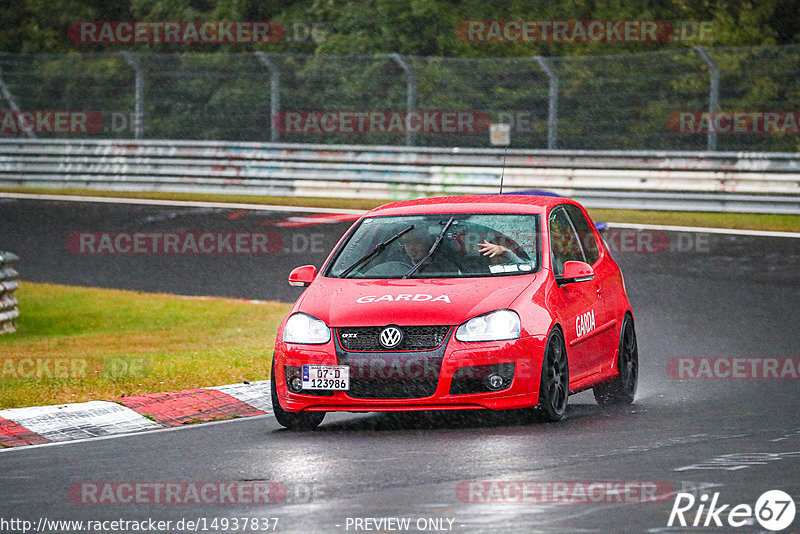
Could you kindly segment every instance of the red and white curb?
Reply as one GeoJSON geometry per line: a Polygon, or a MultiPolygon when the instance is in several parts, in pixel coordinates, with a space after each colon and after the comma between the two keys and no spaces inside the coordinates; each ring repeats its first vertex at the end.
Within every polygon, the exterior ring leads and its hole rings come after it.
{"type": "Polygon", "coordinates": [[[14,447],[97,437],[177,426],[188,423],[212,421],[272,413],[269,380],[256,382],[118,398],[113,400],[0,410],[0,448],[14,447]]]}

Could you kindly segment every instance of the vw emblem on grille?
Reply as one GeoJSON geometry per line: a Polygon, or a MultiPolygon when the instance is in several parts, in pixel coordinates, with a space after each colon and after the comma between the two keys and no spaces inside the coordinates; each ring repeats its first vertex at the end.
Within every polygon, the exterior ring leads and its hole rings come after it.
{"type": "Polygon", "coordinates": [[[396,347],[403,341],[403,333],[397,326],[388,326],[381,331],[379,337],[379,341],[384,348],[391,349],[396,347]]]}

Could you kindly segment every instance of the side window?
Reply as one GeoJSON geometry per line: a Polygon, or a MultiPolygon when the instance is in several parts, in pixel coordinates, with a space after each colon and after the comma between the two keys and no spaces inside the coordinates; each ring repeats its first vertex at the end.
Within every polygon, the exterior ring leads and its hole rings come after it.
{"type": "Polygon", "coordinates": [[[566,261],[586,261],[576,234],[575,233],[566,212],[563,208],[556,208],[551,213],[549,220],[551,247],[552,259],[554,275],[561,275],[563,271],[563,266],[566,261]]]}
{"type": "Polygon", "coordinates": [[[586,258],[586,262],[593,265],[599,258],[599,249],[593,233],[589,224],[586,218],[578,207],[573,205],[566,205],[565,208],[576,230],[584,251],[586,258]]]}

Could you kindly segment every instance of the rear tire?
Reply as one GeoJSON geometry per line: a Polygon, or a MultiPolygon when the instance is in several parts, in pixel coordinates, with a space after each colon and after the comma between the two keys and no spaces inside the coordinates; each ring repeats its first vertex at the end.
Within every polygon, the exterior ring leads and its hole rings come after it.
{"type": "Polygon", "coordinates": [[[638,383],[638,349],[632,317],[626,313],[621,330],[618,362],[617,366],[619,373],[614,380],[594,386],[593,391],[596,401],[601,405],[620,404],[630,404],[634,401],[638,383]]]}
{"type": "Polygon", "coordinates": [[[312,430],[321,424],[325,416],[325,412],[288,412],[281,407],[278,399],[275,374],[275,366],[273,361],[270,380],[271,382],[271,398],[274,415],[279,424],[291,430],[302,431],[307,431],[312,430]]]}
{"type": "Polygon", "coordinates": [[[543,420],[550,422],[556,422],[564,419],[569,393],[569,370],[568,361],[562,334],[559,329],[554,329],[548,338],[542,364],[542,371],[539,389],[539,400],[535,410],[543,420]]]}

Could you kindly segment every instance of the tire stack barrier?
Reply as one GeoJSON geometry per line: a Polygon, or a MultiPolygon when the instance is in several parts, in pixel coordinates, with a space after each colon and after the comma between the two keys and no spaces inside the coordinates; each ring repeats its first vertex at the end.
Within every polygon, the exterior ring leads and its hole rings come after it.
{"type": "Polygon", "coordinates": [[[15,295],[15,291],[19,286],[19,277],[17,272],[14,267],[16,263],[19,259],[17,255],[11,252],[6,252],[0,251],[0,334],[10,333],[16,331],[16,320],[19,316],[18,301],[15,295]]]}

